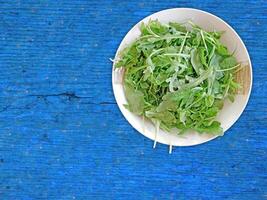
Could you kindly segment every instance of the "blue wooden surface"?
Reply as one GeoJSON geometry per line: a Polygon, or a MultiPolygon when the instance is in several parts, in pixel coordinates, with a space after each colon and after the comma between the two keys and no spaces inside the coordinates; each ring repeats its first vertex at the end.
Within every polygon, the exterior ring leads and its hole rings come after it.
{"type": "Polygon", "coordinates": [[[211,1],[205,0],[199,1],[147,0],[125,1],[121,2],[107,0],[77,1],[19,1],[0,1],[0,176],[0,199],[6,200],[26,199],[160,199],[224,199],[235,200],[240,199],[253,200],[267,199],[267,76],[266,59],[267,33],[267,4],[266,0],[256,1],[211,1]],[[108,58],[113,57],[120,42],[129,29],[142,18],[157,11],[174,7],[190,7],[202,9],[213,13],[226,20],[240,34],[249,50],[253,65],[254,78],[252,94],[248,105],[242,116],[225,136],[199,146],[183,148],[175,148],[172,155],[168,154],[167,146],[159,145],[156,150],[152,149],[152,141],[139,134],[129,125],[120,112],[113,96],[111,84],[111,64],[108,58]]]}

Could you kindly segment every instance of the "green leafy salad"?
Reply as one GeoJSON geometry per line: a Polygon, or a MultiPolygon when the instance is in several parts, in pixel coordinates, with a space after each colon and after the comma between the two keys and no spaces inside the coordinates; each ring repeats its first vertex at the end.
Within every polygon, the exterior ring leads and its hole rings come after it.
{"type": "Polygon", "coordinates": [[[144,117],[151,120],[159,130],[160,128],[168,132],[173,129],[177,130],[177,134],[182,134],[189,130],[194,130],[200,133],[207,133],[217,135],[223,135],[223,130],[216,118],[223,105],[226,98],[233,101],[239,85],[234,79],[234,74],[240,67],[232,53],[220,42],[220,38],[223,32],[208,32],[191,22],[183,25],[175,22],[171,22],[167,24],[163,24],[156,20],[154,20],[140,26],[141,35],[130,45],[120,52],[119,57],[115,62],[115,68],[124,68],[123,84],[126,97],[128,103],[124,106],[133,113],[144,117]]]}

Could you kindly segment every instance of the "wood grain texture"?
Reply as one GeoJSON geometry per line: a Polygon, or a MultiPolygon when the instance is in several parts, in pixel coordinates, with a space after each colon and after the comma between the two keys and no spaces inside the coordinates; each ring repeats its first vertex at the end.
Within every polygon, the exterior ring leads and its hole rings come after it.
{"type": "Polygon", "coordinates": [[[251,72],[249,64],[246,63],[244,64],[241,63],[241,68],[237,69],[237,70],[234,76],[235,81],[240,85],[240,88],[237,89],[237,94],[246,95],[249,93],[251,82],[251,72]]]}
{"type": "Polygon", "coordinates": [[[101,0],[51,1],[30,1],[15,0],[11,1],[0,1],[0,166],[0,200],[63,199],[192,199],[256,200],[267,199],[267,71],[266,67],[267,25],[267,4],[265,0],[253,1],[213,1],[205,0],[199,1],[147,0],[115,1],[101,0]],[[174,148],[171,156],[166,145],[158,145],[156,149],[152,149],[153,142],[139,134],[130,126],[120,113],[113,96],[111,84],[111,64],[108,58],[113,57],[120,42],[129,29],[142,18],[157,11],[173,7],[193,7],[208,11],[226,20],[240,35],[248,48],[252,61],[254,78],[252,94],[246,110],[238,121],[224,136],[203,145],[184,148],[174,148]]]}

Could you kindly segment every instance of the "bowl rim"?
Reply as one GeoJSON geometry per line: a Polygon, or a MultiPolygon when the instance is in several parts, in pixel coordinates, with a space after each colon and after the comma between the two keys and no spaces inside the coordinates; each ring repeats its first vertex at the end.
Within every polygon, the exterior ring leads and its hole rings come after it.
{"type": "MultiPolygon", "coordinates": [[[[253,81],[253,72],[251,60],[247,48],[242,39],[236,31],[225,21],[219,17],[209,12],[200,9],[185,7],[181,7],[179,8],[170,8],[158,11],[151,14],[145,17],[140,20],[133,26],[130,29],[125,35],[122,40],[121,40],[119,45],[115,54],[115,59],[119,55],[120,49],[121,49],[123,45],[123,41],[125,40],[129,33],[130,33],[142,22],[150,18],[154,15],[159,14],[162,12],[167,12],[172,10],[181,11],[181,10],[186,11],[193,11],[205,14],[217,19],[219,21],[226,25],[237,37],[241,44],[244,48],[247,59],[248,57],[248,62],[250,70],[250,82],[246,100],[242,108],[242,109],[237,116],[235,120],[232,121],[232,123],[228,124],[224,131],[224,133],[227,131],[235,124],[242,114],[247,106],[251,93],[253,81]]],[[[116,95],[114,83],[114,76],[115,62],[113,62],[112,69],[112,80],[111,78],[112,84],[113,94],[120,111],[129,124],[138,132],[142,134],[144,136],[152,140],[153,142],[153,138],[146,135],[136,127],[136,125],[130,122],[128,118],[123,111],[122,105],[118,103],[118,95],[116,95]]],[[[205,140],[195,144],[177,145],[173,144],[172,146],[176,146],[185,147],[194,146],[206,143],[219,137],[216,135],[214,136],[209,138],[205,140]]],[[[158,140],[157,143],[165,144],[166,145],[170,145],[170,144],[163,142],[162,142],[158,140]]]]}

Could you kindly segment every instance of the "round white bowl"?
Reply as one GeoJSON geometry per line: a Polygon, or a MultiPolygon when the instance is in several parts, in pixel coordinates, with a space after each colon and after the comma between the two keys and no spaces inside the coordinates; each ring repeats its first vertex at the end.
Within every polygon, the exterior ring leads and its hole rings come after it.
{"type": "MultiPolygon", "coordinates": [[[[249,68],[249,73],[248,77],[250,78],[247,92],[244,94],[238,94],[233,103],[226,100],[223,108],[218,115],[217,120],[220,121],[224,132],[228,130],[237,120],[245,109],[250,95],[252,84],[252,70],[250,58],[247,50],[243,42],[236,32],[225,21],[214,15],[204,11],[188,8],[175,8],[161,11],[153,14],[145,18],[135,25],[126,35],[122,41],[116,53],[115,61],[119,53],[119,52],[139,37],[140,33],[139,27],[142,22],[146,23],[151,19],[153,20],[158,19],[161,23],[178,22],[182,23],[190,20],[204,29],[208,31],[225,31],[221,39],[222,43],[227,46],[230,51],[231,52],[235,50],[235,56],[239,62],[247,62],[249,68]]],[[[155,126],[149,120],[145,120],[145,126],[143,126],[143,121],[142,117],[136,115],[127,110],[123,105],[127,103],[124,92],[123,86],[121,80],[121,73],[116,70],[113,64],[112,77],[112,82],[115,99],[123,115],[134,128],[142,134],[152,140],[155,140],[155,126]]],[[[157,135],[157,142],[174,146],[190,146],[200,144],[211,140],[218,137],[210,134],[201,134],[191,131],[181,136],[174,133],[168,133],[162,130],[161,129],[157,135]]]]}

